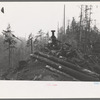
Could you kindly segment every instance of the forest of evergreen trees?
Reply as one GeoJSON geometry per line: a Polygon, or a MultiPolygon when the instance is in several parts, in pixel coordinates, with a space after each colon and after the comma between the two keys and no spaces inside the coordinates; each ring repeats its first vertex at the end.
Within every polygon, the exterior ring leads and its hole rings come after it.
{"type": "Polygon", "coordinates": [[[99,47],[100,39],[100,32],[96,25],[95,24],[92,28],[91,26],[90,29],[85,25],[82,25],[80,28],[80,22],[77,22],[73,16],[71,23],[70,22],[70,26],[69,24],[66,29],[66,33],[64,35],[63,28],[62,26],[59,30],[58,37],[59,40],[65,43],[67,43],[71,44],[74,48],[78,48],[79,49],[84,53],[89,53],[91,52],[97,54],[95,53],[99,53],[100,49],[99,50],[100,45],[99,47]]]}
{"type": "Polygon", "coordinates": [[[3,32],[3,34],[0,35],[0,71],[1,75],[5,72],[10,68],[14,68],[13,69],[19,66],[19,62],[22,61],[23,61],[27,60],[29,56],[32,52],[31,51],[31,38],[32,40],[32,44],[33,52],[37,51],[42,50],[47,43],[49,38],[49,34],[47,33],[42,32],[42,31],[41,29],[35,37],[31,32],[31,35],[30,33],[27,41],[25,38],[20,37],[16,37],[12,31],[11,32],[11,28],[10,23],[7,27],[7,29],[3,30],[2,34],[3,32]]]}

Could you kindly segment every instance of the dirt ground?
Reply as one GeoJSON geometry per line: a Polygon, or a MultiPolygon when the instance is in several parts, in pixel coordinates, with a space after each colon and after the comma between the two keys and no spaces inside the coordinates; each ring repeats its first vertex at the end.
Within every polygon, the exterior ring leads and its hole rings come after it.
{"type": "Polygon", "coordinates": [[[72,77],[68,75],[58,71],[47,65],[41,62],[32,60],[28,62],[27,66],[25,66],[21,69],[14,69],[13,71],[13,69],[9,71],[10,72],[6,75],[6,79],[11,80],[26,80],[41,81],[75,81],[77,80],[72,77]]]}

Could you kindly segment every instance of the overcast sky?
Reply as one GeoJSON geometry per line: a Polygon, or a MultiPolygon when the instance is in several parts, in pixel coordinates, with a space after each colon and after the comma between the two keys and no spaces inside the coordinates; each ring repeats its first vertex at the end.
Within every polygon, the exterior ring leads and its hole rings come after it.
{"type": "Polygon", "coordinates": [[[75,17],[77,21],[79,20],[80,10],[80,6],[81,4],[86,5],[84,4],[93,5],[93,11],[92,9],[93,14],[92,15],[92,19],[96,19],[97,21],[97,25],[100,29],[100,2],[81,2],[1,2],[0,4],[0,8],[4,7],[5,11],[5,13],[0,12],[0,34],[4,28],[5,30],[9,22],[11,24],[11,28],[15,35],[18,36],[28,37],[28,35],[32,32],[34,34],[35,34],[41,29],[45,32],[49,32],[49,34],[51,30],[54,29],[57,31],[57,25],[59,21],[59,27],[62,26],[63,20],[63,15],[64,3],[66,6],[66,25],[67,25],[69,18],[71,21],[72,17],[75,17]]]}

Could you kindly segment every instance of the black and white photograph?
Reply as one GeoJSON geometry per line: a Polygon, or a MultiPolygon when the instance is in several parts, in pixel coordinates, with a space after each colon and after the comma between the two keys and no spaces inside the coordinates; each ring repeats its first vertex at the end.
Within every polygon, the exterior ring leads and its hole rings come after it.
{"type": "Polygon", "coordinates": [[[23,81],[21,80],[32,81],[72,81],[76,81],[95,82],[93,81],[99,82],[100,80],[100,3],[97,2],[93,3],[89,2],[91,3],[81,2],[83,3],[75,2],[0,2],[0,80],[9,80],[13,81],[14,80],[19,81],[17,80],[23,81]]]}

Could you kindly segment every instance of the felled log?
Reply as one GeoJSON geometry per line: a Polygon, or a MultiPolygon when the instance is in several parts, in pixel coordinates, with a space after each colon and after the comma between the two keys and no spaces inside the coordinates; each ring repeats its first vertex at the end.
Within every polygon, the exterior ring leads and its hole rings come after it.
{"type": "Polygon", "coordinates": [[[100,74],[100,67],[96,61],[95,58],[93,60],[92,56],[88,56],[87,54],[87,61],[88,59],[89,63],[92,63],[94,67],[93,66],[93,70],[97,73],[100,74]]]}
{"type": "Polygon", "coordinates": [[[35,52],[36,55],[40,55],[41,56],[49,59],[53,61],[63,65],[67,67],[80,72],[85,74],[90,75],[94,77],[99,77],[99,74],[92,72],[89,71],[84,69],[85,68],[82,68],[77,65],[75,65],[71,63],[58,58],[54,57],[55,56],[45,54],[41,52],[35,52]]]}
{"type": "Polygon", "coordinates": [[[94,67],[94,71],[98,73],[99,75],[100,73],[100,66],[99,65],[95,65],[94,67]]]}
{"type": "Polygon", "coordinates": [[[99,81],[99,78],[95,78],[91,76],[87,75],[85,75],[85,74],[80,72],[76,70],[74,70],[63,65],[57,63],[46,58],[42,57],[38,55],[33,54],[35,55],[31,56],[33,58],[35,58],[42,62],[46,63],[47,65],[52,66],[52,67],[65,73],[68,74],[73,77],[81,81],[99,81]]]}

